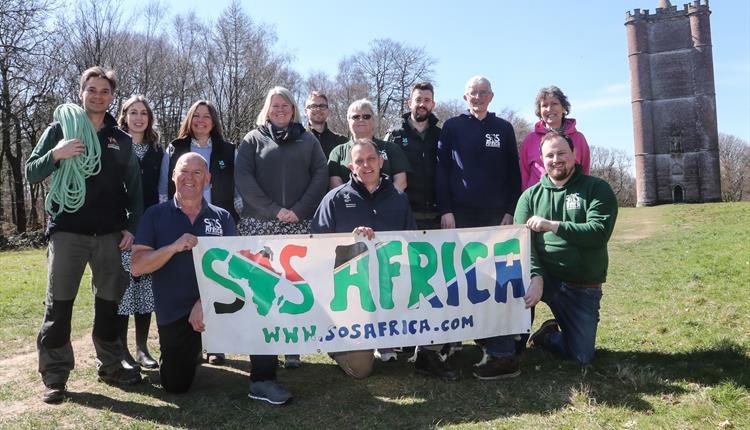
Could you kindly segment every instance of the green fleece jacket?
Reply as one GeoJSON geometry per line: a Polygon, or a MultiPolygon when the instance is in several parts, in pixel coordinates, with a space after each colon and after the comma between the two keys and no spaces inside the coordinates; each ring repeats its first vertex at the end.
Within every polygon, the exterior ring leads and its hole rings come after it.
{"type": "Polygon", "coordinates": [[[597,177],[584,175],[580,165],[576,165],[573,175],[565,185],[559,188],[554,185],[545,173],[540,182],[528,189],[521,195],[516,208],[514,219],[515,224],[524,224],[531,217],[535,215],[554,221],[561,221],[556,234],[551,232],[539,233],[531,232],[531,276],[548,274],[563,281],[585,284],[602,283],[606,281],[608,264],[607,243],[614,228],[618,209],[615,195],[607,182],[597,177]]]}

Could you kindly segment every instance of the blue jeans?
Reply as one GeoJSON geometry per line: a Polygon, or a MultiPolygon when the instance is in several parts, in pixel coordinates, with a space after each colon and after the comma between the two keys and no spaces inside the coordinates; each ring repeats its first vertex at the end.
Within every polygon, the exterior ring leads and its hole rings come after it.
{"type": "MultiPolygon", "coordinates": [[[[599,319],[599,312],[602,293],[601,288],[577,287],[549,276],[544,276],[544,292],[541,300],[549,306],[559,326],[561,331],[557,333],[552,333],[545,337],[544,346],[566,359],[576,361],[582,364],[588,363],[594,358],[596,333],[599,319]]],[[[501,357],[515,355],[516,347],[513,334],[485,339],[487,352],[491,357],[501,357]]]]}

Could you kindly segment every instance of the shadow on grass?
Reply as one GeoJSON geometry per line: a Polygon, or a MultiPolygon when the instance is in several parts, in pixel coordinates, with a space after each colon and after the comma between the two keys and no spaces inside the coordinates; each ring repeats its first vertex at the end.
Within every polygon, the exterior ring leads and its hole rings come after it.
{"type": "Polygon", "coordinates": [[[577,402],[621,407],[639,412],[653,411],[651,396],[664,399],[685,394],[691,384],[714,386],[730,382],[748,391],[750,387],[748,349],[735,344],[723,343],[709,349],[680,353],[599,350],[593,364],[585,366],[559,361],[543,350],[530,350],[523,364],[521,377],[503,381],[481,382],[471,377],[471,367],[482,355],[477,347],[466,347],[450,360],[462,370],[462,379],[452,384],[414,374],[412,365],[401,355],[397,363],[377,363],[373,377],[359,381],[345,376],[332,362],[314,363],[305,360],[302,368],[295,370],[279,369],[279,381],[292,392],[295,400],[283,408],[247,399],[248,377],[233,369],[247,370],[247,361],[227,360],[228,367],[201,366],[191,391],[183,395],[171,395],[160,389],[157,372],[151,373],[153,381],[127,389],[131,392],[153,397],[153,400],[120,401],[97,394],[71,393],[70,401],[96,409],[101,409],[161,425],[190,428],[282,428],[421,428],[453,424],[482,423],[506,417],[528,414],[544,416],[577,402]]]}

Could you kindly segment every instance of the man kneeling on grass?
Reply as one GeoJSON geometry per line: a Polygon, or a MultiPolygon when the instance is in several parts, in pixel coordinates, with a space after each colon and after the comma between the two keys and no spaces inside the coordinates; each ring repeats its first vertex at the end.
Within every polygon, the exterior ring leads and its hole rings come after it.
{"type": "MultiPolygon", "coordinates": [[[[133,247],[131,271],[134,277],[153,272],[153,288],[161,353],[160,362],[160,373],[162,386],[167,392],[180,393],[186,392],[192,384],[201,353],[201,333],[205,330],[203,314],[191,250],[197,245],[197,237],[210,235],[229,236],[236,234],[234,221],[228,212],[203,200],[203,190],[210,182],[210,173],[205,159],[194,151],[181,156],[177,161],[172,178],[176,186],[176,192],[173,200],[150,207],[144,215],[139,226],[133,247]]],[[[276,382],[277,359],[275,355],[253,355],[250,392],[249,397],[275,404],[284,404],[292,398],[289,392],[276,382]]]]}
{"type": "Polygon", "coordinates": [[[567,359],[586,364],[593,359],[602,293],[601,286],[606,279],[608,264],[607,244],[615,225],[618,210],[616,198],[609,184],[602,179],[584,174],[580,165],[576,165],[573,143],[568,137],[556,132],[549,132],[541,140],[541,153],[546,172],[539,183],[524,192],[518,202],[514,219],[517,224],[525,223],[532,231],[531,269],[533,285],[543,285],[542,301],[548,304],[555,318],[544,322],[529,340],[530,347],[542,346],[567,359]]]}

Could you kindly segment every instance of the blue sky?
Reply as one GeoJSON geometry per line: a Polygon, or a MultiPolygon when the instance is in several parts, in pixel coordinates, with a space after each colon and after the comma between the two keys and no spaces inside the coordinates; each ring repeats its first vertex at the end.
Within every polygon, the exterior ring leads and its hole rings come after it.
{"type": "MultiPolygon", "coordinates": [[[[535,122],[533,100],[539,88],[555,84],[564,91],[572,105],[571,114],[591,145],[618,148],[633,154],[633,138],[626,37],[624,24],[625,12],[636,8],[654,10],[658,0],[510,1],[437,1],[425,2],[388,0],[374,1],[304,1],[282,0],[267,1],[243,0],[242,5],[255,22],[274,25],[278,39],[277,48],[294,56],[293,67],[304,76],[313,71],[323,71],[334,77],[339,59],[368,48],[369,41],[379,38],[389,38],[423,48],[438,61],[435,67],[436,100],[461,99],[465,80],[480,73],[490,78],[496,95],[490,109],[497,112],[507,106],[535,122]]],[[[750,143],[750,3],[746,0],[714,0],[710,2],[713,51],[719,131],[736,135],[750,143]]],[[[199,17],[216,18],[231,0],[166,0],[172,14],[194,10],[199,17]]],[[[135,14],[146,1],[127,0],[122,3],[125,14],[135,14]]],[[[685,1],[671,2],[681,8],[685,1]]]]}

